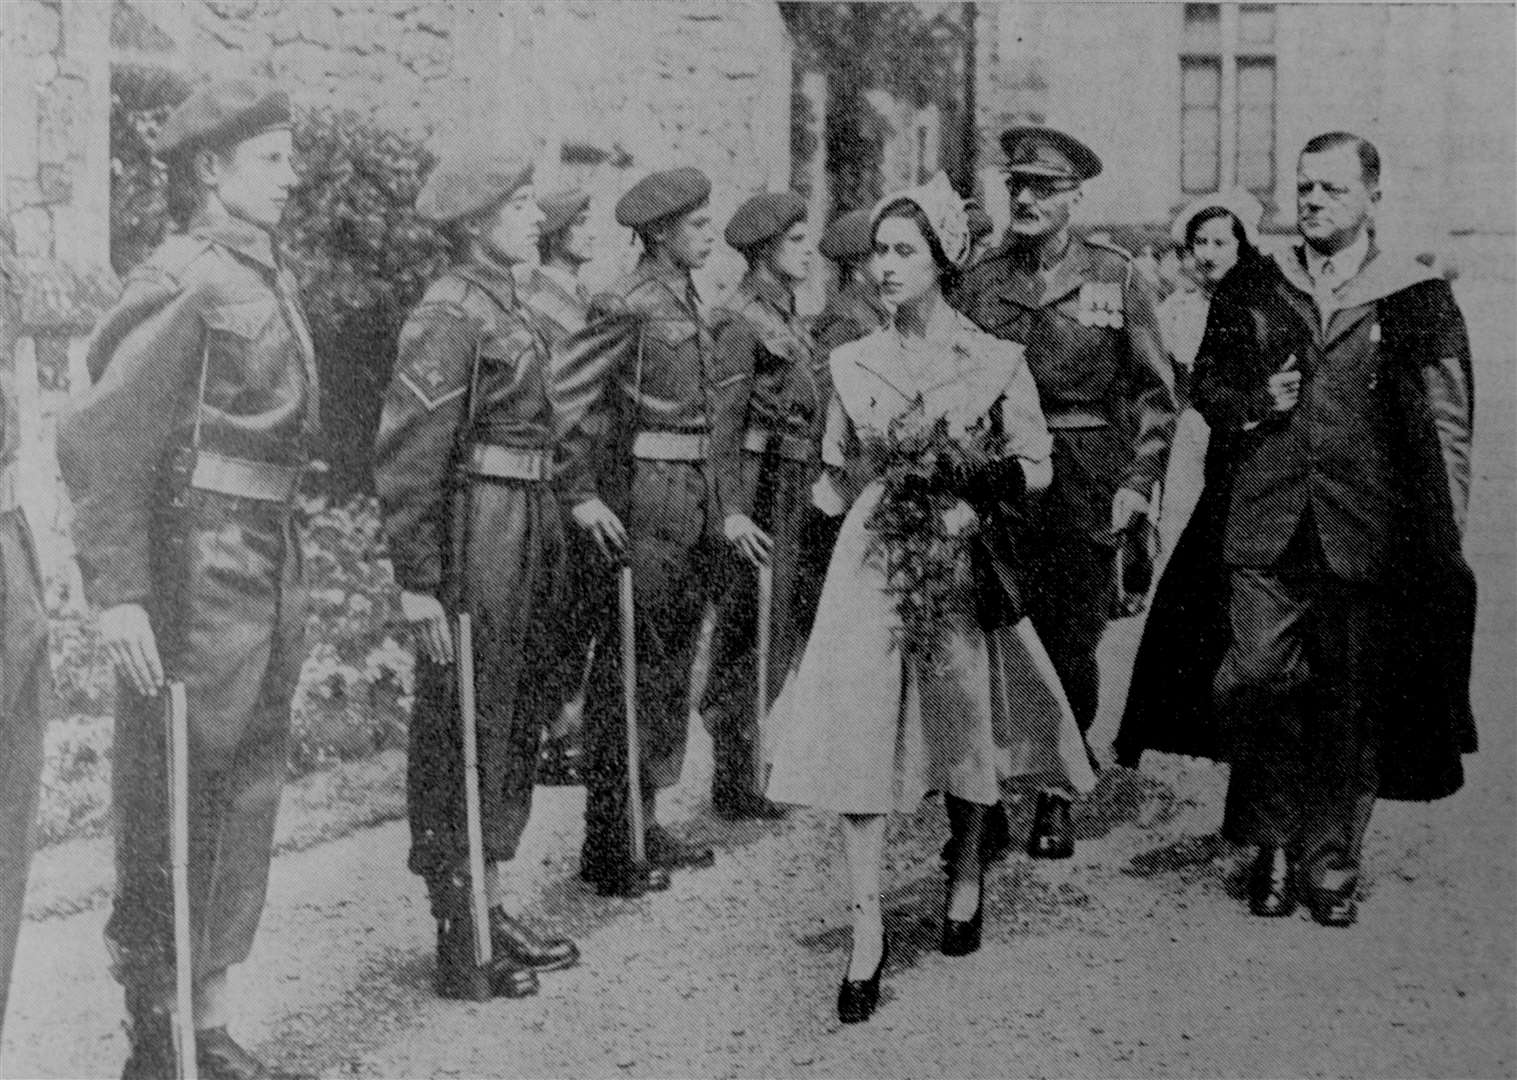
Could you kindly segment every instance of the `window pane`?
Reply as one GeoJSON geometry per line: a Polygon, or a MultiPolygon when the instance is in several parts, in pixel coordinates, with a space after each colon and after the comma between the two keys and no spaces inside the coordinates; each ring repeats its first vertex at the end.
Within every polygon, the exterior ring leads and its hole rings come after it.
{"type": "Polygon", "coordinates": [[[1240,8],[1238,34],[1240,44],[1244,46],[1271,45],[1275,39],[1275,10],[1273,5],[1263,4],[1245,4],[1240,8]]]}
{"type": "Polygon", "coordinates": [[[1253,190],[1268,190],[1273,187],[1275,178],[1275,70],[1273,60],[1267,59],[1240,60],[1238,70],[1237,151],[1236,167],[1238,184],[1253,190]]]}
{"type": "Polygon", "coordinates": [[[1220,9],[1217,3],[1186,3],[1184,10],[1183,48],[1186,52],[1217,53],[1220,47],[1220,9]]]}
{"type": "Polygon", "coordinates": [[[1182,151],[1181,174],[1182,188],[1187,193],[1207,192],[1216,190],[1219,184],[1220,162],[1219,131],[1220,111],[1214,108],[1184,108],[1182,112],[1182,151]]]}
{"type": "Polygon", "coordinates": [[[1268,60],[1240,60],[1238,68],[1238,101],[1240,109],[1262,108],[1272,110],[1274,105],[1275,77],[1273,62],[1268,60]]]}
{"type": "Polygon", "coordinates": [[[1218,107],[1220,100],[1220,62],[1211,60],[1186,59],[1182,63],[1182,104],[1186,106],[1197,106],[1218,107]]]}

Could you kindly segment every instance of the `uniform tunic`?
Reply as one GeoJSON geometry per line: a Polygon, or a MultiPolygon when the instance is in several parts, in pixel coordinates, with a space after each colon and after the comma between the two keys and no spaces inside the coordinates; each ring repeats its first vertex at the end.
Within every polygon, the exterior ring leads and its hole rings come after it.
{"type": "MultiPolygon", "coordinates": [[[[475,262],[458,266],[431,286],[402,329],[395,374],[387,391],[376,447],[376,481],[397,582],[407,590],[435,595],[451,614],[468,611],[474,624],[474,657],[484,857],[496,861],[512,859],[530,812],[541,723],[535,674],[550,663],[550,624],[556,612],[564,553],[561,513],[548,478],[552,441],[548,354],[516,297],[509,269],[475,262]],[[545,466],[541,479],[499,478],[478,465],[483,447],[522,451],[545,466]]],[[[410,867],[434,884],[454,872],[468,858],[457,667],[420,658],[408,764],[408,807],[412,839],[410,867]]]]}
{"type": "MultiPolygon", "coordinates": [[[[810,488],[815,476],[816,445],[824,402],[815,378],[812,342],[795,315],[791,295],[767,273],[751,271],[713,318],[716,380],[712,454],[724,491],[732,494],[724,513],[747,515],[772,537],[771,643],[765,701],[771,703],[800,652],[809,629],[810,612],[797,609],[803,525],[811,511],[810,488]]],[[[717,747],[718,788],[724,783],[745,791],[752,787],[751,751],[758,731],[756,715],[757,574],[747,559],[734,551],[728,588],[719,602],[709,681],[703,707],[717,747]]]]}
{"type": "Polygon", "coordinates": [[[6,259],[1,280],[0,351],[0,1026],[3,1022],[16,941],[22,917],[43,755],[43,738],[52,689],[41,575],[26,518],[15,500],[18,425],[11,344],[19,332],[19,298],[10,291],[20,283],[10,279],[10,262],[6,259]]]}
{"type": "MultiPolygon", "coordinates": [[[[676,783],[682,768],[686,741],[691,664],[706,603],[720,592],[726,542],[722,535],[724,493],[701,441],[710,438],[711,339],[688,275],[668,271],[646,258],[593,302],[588,327],[567,339],[553,396],[564,434],[560,445],[561,495],[570,507],[597,496],[618,514],[628,529],[635,593],[638,721],[645,793],[676,783]],[[696,449],[693,460],[661,460],[632,453],[636,435],[675,436],[686,450],[696,449]]],[[[600,628],[586,705],[587,855],[590,862],[625,859],[630,843],[626,798],[624,714],[620,670],[620,635],[612,606],[600,628]]]]}
{"type": "MultiPolygon", "coordinates": [[[[291,275],[279,265],[267,232],[229,218],[203,219],[167,241],[129,276],[122,298],[95,331],[86,358],[95,384],[77,400],[59,425],[58,456],[76,508],[75,540],[88,598],[98,611],[129,602],[147,608],[169,679],[186,683],[190,740],[190,899],[197,976],[246,959],[263,906],[276,813],[286,765],[290,702],[304,655],[302,560],[292,501],[227,494],[188,485],[189,466],[214,455],[265,465],[302,466],[316,432],[318,409],[314,355],[291,275]]],[[[113,789],[117,871],[116,898],[107,929],[117,975],[129,988],[153,991],[172,986],[172,927],[167,824],[163,700],[144,698],[118,677],[113,789]]]]}
{"type": "MultiPolygon", "coordinates": [[[[982,627],[972,579],[966,573],[961,604],[949,618],[940,662],[927,664],[905,655],[891,642],[900,623],[866,524],[884,489],[871,479],[847,513],[830,563],[814,630],[795,678],[773,708],[774,766],[767,793],[771,799],[853,814],[911,812],[928,792],[941,792],[984,806],[997,802],[1001,777],[1038,776],[1085,792],[1094,784],[1075,719],[1036,633],[1026,619],[990,630],[982,627]]],[[[962,437],[996,412],[1005,438],[1003,456],[1046,463],[1053,447],[1021,349],[993,339],[951,310],[942,307],[922,340],[904,340],[891,328],[835,350],[830,361],[836,390],[829,408],[823,451],[830,475],[854,463],[862,440],[882,433],[898,418],[915,415],[925,424],[946,417],[951,435],[962,437]]]]}
{"type": "Polygon", "coordinates": [[[1044,271],[1015,247],[1002,247],[967,272],[955,292],[954,303],[977,324],[997,337],[1024,345],[1055,442],[1053,484],[1039,502],[1040,533],[1030,539],[1029,612],[1057,667],[1083,730],[1094,721],[1100,698],[1096,650],[1105,626],[1113,583],[1113,545],[1109,518],[1116,490],[1126,487],[1146,497],[1163,473],[1176,418],[1170,371],[1158,334],[1151,287],[1124,251],[1072,236],[1061,260],[1044,271]]]}

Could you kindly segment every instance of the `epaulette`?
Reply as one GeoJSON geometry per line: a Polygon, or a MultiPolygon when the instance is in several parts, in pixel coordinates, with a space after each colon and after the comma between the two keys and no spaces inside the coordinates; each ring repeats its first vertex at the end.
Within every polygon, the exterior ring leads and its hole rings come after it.
{"type": "Polygon", "coordinates": [[[1120,257],[1125,261],[1130,263],[1136,257],[1130,252],[1111,241],[1086,237],[1085,241],[1089,246],[1107,251],[1120,257]]]}
{"type": "Polygon", "coordinates": [[[493,315],[487,303],[479,303],[471,294],[477,292],[476,286],[449,272],[435,281],[427,289],[413,314],[439,314],[488,327],[493,324],[493,315]]]}
{"type": "Polygon", "coordinates": [[[184,287],[184,279],[194,263],[212,250],[212,244],[202,237],[185,234],[173,234],[163,241],[151,255],[128,274],[128,282],[153,283],[172,291],[178,291],[184,287]]]}

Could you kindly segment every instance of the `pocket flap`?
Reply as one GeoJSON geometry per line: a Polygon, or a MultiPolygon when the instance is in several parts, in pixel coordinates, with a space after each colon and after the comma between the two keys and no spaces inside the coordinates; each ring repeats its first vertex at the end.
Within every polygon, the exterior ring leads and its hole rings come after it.
{"type": "Polygon", "coordinates": [[[223,331],[251,341],[260,335],[276,312],[276,302],[271,298],[259,298],[253,300],[219,305],[206,311],[203,319],[209,329],[223,331]]]}

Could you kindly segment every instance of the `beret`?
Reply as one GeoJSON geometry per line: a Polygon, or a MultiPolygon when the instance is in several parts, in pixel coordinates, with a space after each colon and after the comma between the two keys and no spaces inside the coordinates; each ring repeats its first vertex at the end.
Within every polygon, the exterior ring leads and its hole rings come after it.
{"type": "Polygon", "coordinates": [[[711,181],[701,170],[693,167],[682,167],[653,173],[640,180],[619,199],[615,207],[615,219],[621,226],[637,229],[693,209],[708,201],[711,191],[711,181]]]}
{"type": "Polygon", "coordinates": [[[290,124],[290,103],[286,93],[258,80],[246,78],[216,79],[199,88],[171,112],[153,142],[153,151],[160,156],[167,156],[192,146],[217,148],[234,144],[269,129],[290,124]]]}
{"type": "Polygon", "coordinates": [[[994,232],[994,223],[990,217],[977,201],[969,200],[966,206],[966,212],[971,236],[976,240],[982,239],[994,232]]]}
{"type": "Polygon", "coordinates": [[[857,261],[870,255],[873,247],[873,234],[869,209],[858,209],[839,216],[825,230],[819,244],[819,251],[826,258],[836,261],[857,261]]]}
{"type": "Polygon", "coordinates": [[[744,251],[782,234],[806,218],[805,199],[793,192],[763,192],[747,200],[739,207],[726,227],[724,235],[728,245],[739,251],[744,251]]]}
{"type": "Polygon", "coordinates": [[[1258,227],[1263,215],[1263,207],[1255,197],[1245,190],[1234,189],[1201,196],[1189,203],[1173,221],[1170,232],[1171,237],[1177,245],[1184,246],[1186,242],[1186,233],[1192,221],[1200,214],[1212,209],[1220,209],[1232,215],[1239,221],[1250,244],[1258,246],[1258,227]]]}
{"type": "Polygon", "coordinates": [[[539,206],[545,216],[540,231],[544,237],[566,228],[577,216],[587,209],[590,203],[590,195],[582,189],[574,188],[549,194],[539,199],[539,206]]]}
{"type": "Polygon", "coordinates": [[[1007,172],[1054,177],[1064,177],[1085,180],[1099,175],[1102,170],[1102,161],[1089,147],[1066,133],[1044,126],[1023,126],[1009,129],[1002,134],[1000,142],[1007,158],[1006,166],[1007,172]]]}
{"type": "Polygon", "coordinates": [[[475,148],[444,155],[428,177],[416,200],[415,211],[421,218],[438,223],[445,223],[479,212],[510,196],[531,180],[534,164],[525,151],[513,148],[487,150],[475,148]]]}

